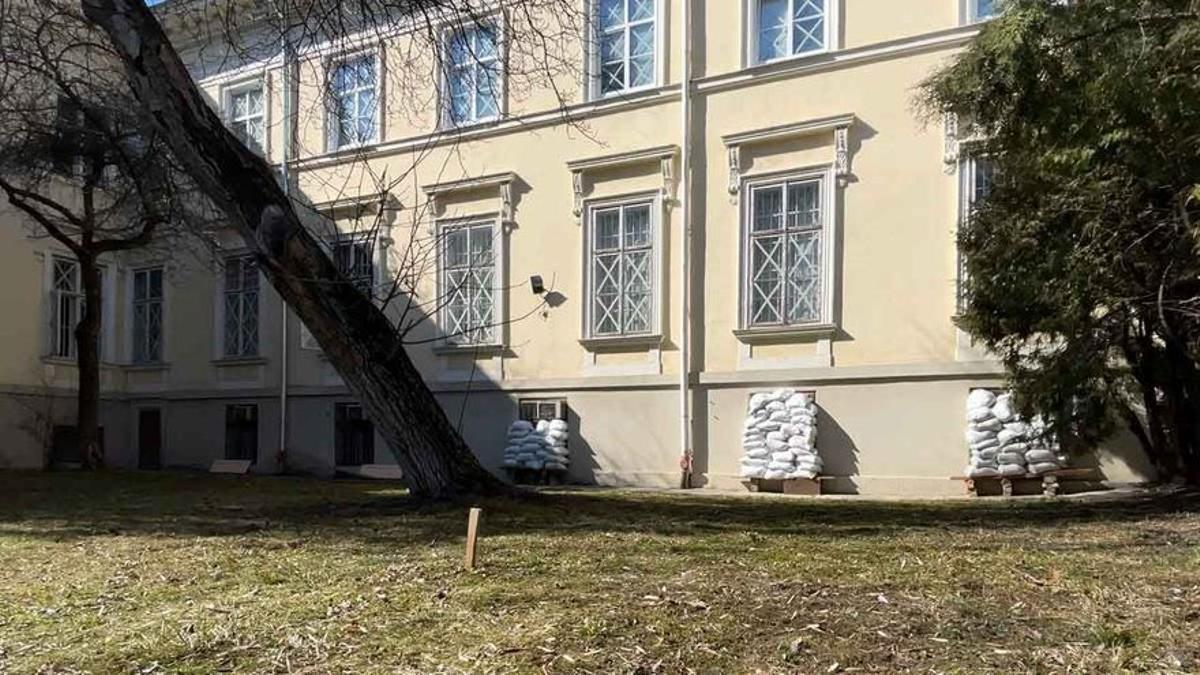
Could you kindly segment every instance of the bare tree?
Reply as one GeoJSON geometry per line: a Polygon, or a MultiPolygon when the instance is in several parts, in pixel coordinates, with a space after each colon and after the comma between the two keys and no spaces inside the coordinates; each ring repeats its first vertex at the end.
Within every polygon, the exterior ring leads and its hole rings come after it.
{"type": "MultiPolygon", "coordinates": [[[[224,126],[194,82],[186,65],[153,13],[139,0],[82,0],[84,15],[106,33],[110,47],[121,57],[124,78],[147,118],[200,190],[244,239],[271,284],[307,326],[352,391],[357,395],[394,453],[413,493],[434,498],[506,490],[502,483],[482,468],[446,416],[405,351],[405,339],[412,322],[394,322],[341,272],[306,225],[294,199],[282,190],[271,167],[224,126]]],[[[223,26],[224,36],[187,45],[208,59],[241,58],[285,44],[285,51],[370,30],[387,32],[402,28],[425,38],[412,42],[410,78],[428,85],[442,67],[441,32],[447,21],[459,25],[478,21],[487,7],[465,0],[365,0],[354,2],[283,0],[279,3],[217,4],[184,1],[171,11],[201,15],[200,26],[223,26]]],[[[581,27],[574,4],[563,0],[526,0],[510,4],[520,20],[510,22],[509,43],[508,82],[546,82],[564,104],[571,97],[554,84],[579,63],[561,55],[578,46],[581,27]]],[[[427,247],[399,271],[396,284],[386,297],[410,303],[443,303],[445,298],[417,299],[402,279],[421,275],[416,260],[429,255],[427,247]]],[[[392,91],[391,97],[417,113],[435,108],[426,87],[423,95],[392,91]]],[[[393,72],[406,68],[403,63],[390,65],[393,72]]]]}
{"type": "Polygon", "coordinates": [[[17,3],[0,1],[0,192],[27,218],[33,237],[50,237],[68,251],[71,260],[53,261],[52,356],[75,359],[78,367],[78,431],[80,456],[85,466],[95,468],[103,464],[98,418],[103,264],[105,258],[163,243],[200,224],[203,202],[189,189],[190,179],[171,162],[169,151],[156,131],[147,125],[129,88],[115,67],[115,54],[77,9],[54,3],[17,3]]]}

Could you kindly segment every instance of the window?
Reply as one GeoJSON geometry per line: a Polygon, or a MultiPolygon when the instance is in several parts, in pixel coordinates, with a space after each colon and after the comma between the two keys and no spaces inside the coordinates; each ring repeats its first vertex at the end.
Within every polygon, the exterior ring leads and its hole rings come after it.
{"type": "Polygon", "coordinates": [[[161,267],[134,271],[133,276],[132,307],[132,361],[137,364],[156,363],[162,361],[163,303],[163,271],[161,267]]]}
{"type": "Polygon", "coordinates": [[[754,0],[756,13],[754,23],[755,30],[756,60],[760,63],[823,51],[827,48],[830,22],[828,0],[754,0]]]}
{"type": "MultiPolygon", "coordinates": [[[[976,209],[990,193],[995,175],[994,165],[988,158],[976,155],[966,154],[960,161],[960,228],[969,220],[976,209]]],[[[967,309],[966,294],[966,284],[967,276],[965,256],[959,250],[957,258],[956,306],[959,314],[967,309]]]]}
{"type": "Polygon", "coordinates": [[[502,75],[497,26],[486,22],[454,31],[448,36],[446,75],[446,113],[448,123],[454,126],[496,119],[500,114],[501,79],[502,75]]]}
{"type": "Polygon", "coordinates": [[[255,85],[234,90],[228,94],[227,106],[230,128],[248,147],[261,154],[265,151],[265,116],[264,91],[261,85],[255,85]]]}
{"type": "Polygon", "coordinates": [[[648,335],[654,330],[654,265],[653,201],[591,209],[588,290],[590,312],[589,337],[648,335]]]}
{"type": "Polygon", "coordinates": [[[518,399],[518,418],[533,423],[542,420],[567,419],[567,407],[565,399],[518,399]]]}
{"type": "Polygon", "coordinates": [[[822,271],[826,213],[823,202],[824,178],[815,177],[767,183],[750,187],[750,196],[745,227],[747,264],[745,292],[749,300],[744,323],[749,327],[768,326],[792,326],[821,323],[825,319],[822,271]]]}
{"type": "Polygon", "coordinates": [[[967,4],[967,23],[986,20],[998,15],[999,11],[1000,0],[964,0],[967,4]]]}
{"type": "Polygon", "coordinates": [[[224,315],[223,319],[224,335],[224,357],[243,357],[256,356],[258,351],[259,276],[256,264],[251,256],[239,256],[226,259],[224,271],[224,315]]]}
{"type": "Polygon", "coordinates": [[[656,0],[596,0],[595,33],[596,53],[593,59],[598,86],[598,93],[602,96],[653,85],[656,81],[656,0]]]}
{"type": "Polygon", "coordinates": [[[78,165],[80,158],[80,137],[83,124],[83,111],[76,101],[66,96],[59,95],[56,100],[55,123],[57,136],[52,153],[52,170],[60,175],[71,176],[81,171],[78,165]]]}
{"type": "Polygon", "coordinates": [[[332,150],[365,144],[377,140],[377,97],[379,76],[376,55],[367,54],[336,63],[332,68],[330,80],[331,114],[329,137],[332,150]]]}
{"type": "Polygon", "coordinates": [[[375,281],[374,274],[373,245],[373,238],[361,235],[341,235],[332,242],[331,246],[335,265],[341,274],[369,297],[373,294],[375,281]]]}
{"type": "Polygon", "coordinates": [[[495,234],[494,224],[489,221],[447,227],[442,230],[441,257],[442,302],[444,306],[443,331],[449,342],[464,344],[492,344],[495,340],[494,281],[497,276],[493,242],[495,234]]]}
{"type": "Polygon", "coordinates": [[[374,426],[366,417],[361,405],[352,403],[337,403],[335,407],[335,461],[337,466],[357,466],[374,463],[374,426]]]}
{"type": "Polygon", "coordinates": [[[55,257],[52,262],[51,321],[51,337],[50,352],[52,356],[67,358],[76,358],[77,348],[74,331],[81,319],[84,305],[79,265],[77,261],[55,257]]]}
{"type": "Polygon", "coordinates": [[[226,406],[225,445],[225,459],[232,460],[248,460],[253,463],[257,461],[258,449],[258,406],[253,404],[235,404],[226,406]]]}

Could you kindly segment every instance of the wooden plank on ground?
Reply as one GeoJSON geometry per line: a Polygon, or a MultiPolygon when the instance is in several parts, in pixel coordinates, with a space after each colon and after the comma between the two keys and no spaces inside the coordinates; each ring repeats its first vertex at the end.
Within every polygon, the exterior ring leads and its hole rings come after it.
{"type": "Polygon", "coordinates": [[[248,460],[228,460],[220,459],[213,461],[209,469],[210,473],[225,474],[244,475],[248,473],[252,463],[248,460]]]}

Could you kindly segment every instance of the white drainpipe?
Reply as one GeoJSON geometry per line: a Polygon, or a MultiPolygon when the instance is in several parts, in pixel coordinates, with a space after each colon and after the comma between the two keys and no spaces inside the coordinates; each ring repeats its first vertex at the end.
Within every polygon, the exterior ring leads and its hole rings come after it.
{"type": "MultiPolygon", "coordinates": [[[[282,151],[281,172],[283,193],[290,199],[290,171],[289,162],[291,158],[292,122],[291,78],[292,56],[287,33],[287,21],[281,13],[281,26],[283,27],[281,68],[282,114],[282,151]]],[[[279,434],[279,450],[283,458],[283,462],[280,467],[281,472],[286,469],[288,432],[288,395],[289,341],[288,318],[289,311],[287,302],[281,299],[281,349],[280,353],[281,371],[279,399],[280,403],[279,434]]]]}
{"type": "Polygon", "coordinates": [[[682,225],[681,248],[681,279],[679,389],[681,488],[692,488],[692,470],[691,421],[689,399],[690,380],[691,284],[691,112],[692,46],[691,23],[692,0],[683,0],[681,16],[682,27],[681,52],[682,73],[681,82],[681,127],[680,184],[679,189],[682,225]]]}

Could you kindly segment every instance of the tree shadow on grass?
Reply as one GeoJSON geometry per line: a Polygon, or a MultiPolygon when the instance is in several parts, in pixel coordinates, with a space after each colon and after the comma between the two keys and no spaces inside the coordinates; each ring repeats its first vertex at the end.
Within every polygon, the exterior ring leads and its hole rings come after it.
{"type": "MultiPolygon", "coordinates": [[[[0,473],[0,540],[9,536],[59,541],[97,536],[222,537],[262,534],[317,543],[391,548],[459,540],[465,532],[464,506],[417,502],[392,484],[261,477],[243,478],[181,473],[0,473]]],[[[710,537],[715,535],[802,536],[813,538],[875,538],[914,532],[954,535],[1015,530],[1050,530],[1087,523],[1132,524],[1152,517],[1200,512],[1200,500],[1189,494],[1149,494],[1097,501],[1062,500],[899,502],[743,498],[677,493],[588,491],[536,495],[527,500],[506,498],[482,500],[488,537],[509,535],[572,536],[582,533],[642,534],[665,537],[710,537]]],[[[1055,550],[1071,546],[1070,541],[1054,541],[1055,550]]],[[[1137,545],[1154,545],[1151,539],[1137,545]]]]}

